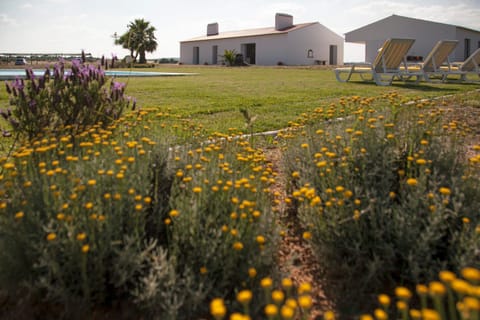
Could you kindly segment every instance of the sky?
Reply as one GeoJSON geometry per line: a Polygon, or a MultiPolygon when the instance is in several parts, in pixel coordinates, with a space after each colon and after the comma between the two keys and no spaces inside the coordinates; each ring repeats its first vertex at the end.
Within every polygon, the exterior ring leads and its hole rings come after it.
{"type": "MultiPolygon", "coordinates": [[[[480,0],[294,0],[267,1],[263,0],[222,1],[218,0],[173,0],[167,1],[157,0],[0,0],[0,53],[78,53],[82,50],[97,57],[104,55],[108,58],[113,54],[123,58],[129,52],[114,44],[114,34],[122,34],[126,32],[128,23],[142,17],[156,28],[155,35],[159,46],[154,53],[147,54],[147,58],[179,57],[180,41],[206,34],[207,24],[217,22],[221,32],[274,26],[275,13],[286,13],[292,15],[295,23],[318,22],[340,35],[389,16],[393,14],[457,25],[480,31],[480,0]]],[[[364,49],[363,45],[345,43],[345,61],[364,61],[364,49]]]]}

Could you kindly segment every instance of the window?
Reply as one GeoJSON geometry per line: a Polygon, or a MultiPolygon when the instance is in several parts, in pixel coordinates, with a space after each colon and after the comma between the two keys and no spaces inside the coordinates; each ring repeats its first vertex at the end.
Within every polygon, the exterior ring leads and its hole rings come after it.
{"type": "Polygon", "coordinates": [[[314,50],[310,49],[307,51],[307,58],[314,58],[313,51],[314,50]]]}

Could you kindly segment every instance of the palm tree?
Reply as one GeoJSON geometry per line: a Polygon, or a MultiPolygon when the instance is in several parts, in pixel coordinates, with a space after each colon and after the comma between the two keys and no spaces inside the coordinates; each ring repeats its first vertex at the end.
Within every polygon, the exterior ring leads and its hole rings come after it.
{"type": "Polygon", "coordinates": [[[155,35],[154,36],[155,27],[151,26],[149,22],[142,19],[137,19],[127,25],[128,29],[127,32],[122,35],[117,39],[115,40],[115,44],[120,45],[124,48],[130,50],[130,54],[135,62],[138,56],[139,58],[139,63],[146,63],[146,52],[152,52],[156,50],[157,46],[155,35]]]}

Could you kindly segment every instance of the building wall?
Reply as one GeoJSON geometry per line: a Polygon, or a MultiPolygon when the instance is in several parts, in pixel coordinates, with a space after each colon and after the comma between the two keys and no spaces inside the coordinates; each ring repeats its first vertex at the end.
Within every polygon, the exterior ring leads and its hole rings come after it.
{"type": "Polygon", "coordinates": [[[217,64],[221,64],[225,60],[221,57],[226,50],[234,50],[238,53],[242,53],[242,44],[256,43],[256,65],[275,65],[277,62],[282,60],[285,52],[285,46],[286,34],[281,34],[277,35],[273,35],[254,37],[246,37],[226,39],[222,39],[207,41],[183,42],[180,45],[180,62],[184,64],[193,64],[193,47],[199,47],[199,64],[212,64],[212,46],[218,45],[218,57],[217,64]]]}
{"type": "Polygon", "coordinates": [[[312,65],[320,61],[325,61],[329,64],[329,55],[330,45],[337,45],[337,64],[343,64],[343,38],[334,33],[320,24],[313,24],[313,25],[287,33],[278,34],[253,37],[246,37],[205,41],[180,42],[180,62],[184,64],[193,64],[193,58],[194,47],[199,47],[199,64],[212,64],[212,46],[218,46],[218,59],[217,64],[221,64],[223,60],[222,56],[225,50],[230,50],[234,49],[237,53],[242,53],[242,44],[256,43],[256,65],[276,65],[280,63],[287,65],[312,65]],[[308,57],[308,50],[313,50],[313,57],[308,57]]]}
{"type": "MultiPolygon", "coordinates": [[[[425,57],[439,40],[453,40],[457,39],[456,30],[455,26],[439,23],[408,18],[394,15],[361,28],[353,31],[346,34],[345,40],[348,42],[354,42],[365,43],[365,57],[367,62],[373,62],[377,54],[378,50],[386,39],[391,38],[410,38],[416,40],[408,55],[425,57]]],[[[459,45],[452,59],[458,55],[460,44],[459,45]]]]}
{"type": "Polygon", "coordinates": [[[464,61],[467,53],[471,54],[480,47],[480,32],[476,32],[466,29],[458,27],[456,31],[456,38],[459,42],[457,49],[455,53],[454,61],[464,61]],[[465,47],[466,43],[465,39],[469,39],[470,46],[467,52],[465,47]]]}
{"type": "Polygon", "coordinates": [[[336,62],[337,66],[343,64],[344,54],[344,40],[343,38],[322,25],[318,23],[302,29],[293,31],[288,34],[288,44],[287,48],[288,58],[285,62],[289,65],[311,65],[325,62],[326,65],[330,64],[330,46],[333,45],[337,47],[336,62]],[[313,55],[309,57],[309,50],[312,50],[313,55]]]}

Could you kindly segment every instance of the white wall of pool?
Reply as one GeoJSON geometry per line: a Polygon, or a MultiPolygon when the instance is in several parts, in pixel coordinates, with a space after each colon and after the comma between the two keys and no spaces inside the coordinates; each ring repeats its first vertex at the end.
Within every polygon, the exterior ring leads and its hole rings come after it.
{"type": "MultiPolygon", "coordinates": [[[[131,71],[109,70],[105,70],[105,75],[113,77],[154,77],[177,76],[182,76],[195,75],[195,73],[185,73],[163,72],[157,72],[135,71],[131,71]]],[[[25,69],[0,69],[0,80],[13,80],[19,78],[26,78],[26,73],[25,69]]],[[[37,77],[43,76],[45,71],[44,69],[33,69],[34,75],[37,77]]]]}

